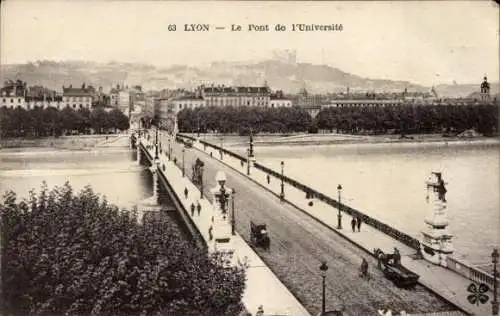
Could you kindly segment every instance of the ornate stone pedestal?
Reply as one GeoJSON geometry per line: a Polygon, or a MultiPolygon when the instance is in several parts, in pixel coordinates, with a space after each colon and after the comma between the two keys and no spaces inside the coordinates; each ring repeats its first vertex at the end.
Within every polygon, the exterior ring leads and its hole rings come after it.
{"type": "Polygon", "coordinates": [[[213,213],[212,218],[213,218],[212,225],[213,240],[212,249],[217,252],[234,253],[234,247],[232,244],[231,217],[230,219],[229,207],[232,197],[233,190],[225,186],[226,181],[226,177],[224,173],[219,171],[216,176],[217,185],[213,188],[210,191],[213,196],[213,200],[212,209],[213,213]]]}
{"type": "Polygon", "coordinates": [[[430,212],[425,220],[426,228],[422,230],[421,251],[423,257],[430,262],[446,267],[447,265],[447,256],[453,253],[452,236],[449,232],[447,227],[449,224],[447,217],[447,202],[445,197],[446,191],[445,184],[441,177],[441,173],[433,172],[426,182],[428,193],[427,200],[430,212]]]}

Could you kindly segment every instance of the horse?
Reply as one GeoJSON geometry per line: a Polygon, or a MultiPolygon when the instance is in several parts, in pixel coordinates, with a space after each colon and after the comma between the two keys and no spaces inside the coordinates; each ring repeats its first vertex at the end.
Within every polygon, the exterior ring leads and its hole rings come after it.
{"type": "Polygon", "coordinates": [[[394,262],[394,254],[387,254],[383,252],[380,248],[376,248],[373,250],[375,257],[376,257],[378,261],[377,266],[380,269],[382,269],[381,264],[387,265],[391,262],[390,261],[394,262]]]}

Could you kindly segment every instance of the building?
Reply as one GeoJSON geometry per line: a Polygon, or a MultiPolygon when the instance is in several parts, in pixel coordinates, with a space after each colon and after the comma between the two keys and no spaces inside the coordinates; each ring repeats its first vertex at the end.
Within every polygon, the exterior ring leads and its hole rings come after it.
{"type": "Polygon", "coordinates": [[[269,107],[273,108],[286,107],[291,107],[292,105],[292,100],[288,98],[285,97],[282,91],[276,91],[276,93],[271,94],[269,100],[269,107]]]}
{"type": "Polygon", "coordinates": [[[65,106],[71,108],[75,110],[86,108],[87,109],[91,109],[92,105],[92,95],[91,91],[89,91],[84,83],[80,88],[73,88],[71,84],[68,88],[63,86],[63,93],[62,100],[65,106]]]}
{"type": "Polygon", "coordinates": [[[120,85],[117,85],[116,88],[112,88],[109,93],[109,105],[112,107],[118,107],[118,97],[119,91],[121,91],[120,85]]]}
{"type": "Polygon", "coordinates": [[[404,103],[400,100],[383,100],[369,99],[365,99],[353,100],[347,99],[345,100],[330,100],[325,104],[321,107],[377,107],[394,106],[401,105],[404,103]]]}
{"type": "Polygon", "coordinates": [[[121,111],[128,117],[130,116],[130,92],[127,90],[122,90],[118,92],[117,97],[117,105],[116,107],[121,111]]]}
{"type": "Polygon", "coordinates": [[[36,108],[36,107],[46,109],[50,107],[60,110],[67,106],[63,100],[63,96],[52,94],[54,95],[30,96],[25,97],[25,109],[30,110],[36,108]]]}
{"type": "Polygon", "coordinates": [[[14,108],[21,107],[25,108],[25,98],[27,91],[27,83],[20,80],[15,81],[9,80],[4,83],[4,86],[0,90],[0,96],[1,94],[0,103],[0,107],[4,107],[14,108]]]}
{"type": "Polygon", "coordinates": [[[269,106],[271,92],[268,86],[266,85],[258,87],[241,87],[213,86],[207,87],[203,85],[198,88],[196,92],[205,102],[206,106],[234,106],[232,107],[246,106],[265,107],[269,106]]]}
{"type": "Polygon", "coordinates": [[[485,75],[483,82],[481,83],[480,90],[480,96],[481,100],[490,100],[490,85],[487,80],[487,78],[485,75]]]}

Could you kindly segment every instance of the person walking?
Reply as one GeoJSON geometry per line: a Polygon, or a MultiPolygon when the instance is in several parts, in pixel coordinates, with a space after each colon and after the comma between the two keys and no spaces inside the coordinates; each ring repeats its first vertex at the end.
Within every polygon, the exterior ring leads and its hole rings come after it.
{"type": "Polygon", "coordinates": [[[356,227],[357,223],[356,218],[353,216],[351,221],[352,231],[355,232],[356,227]]]}
{"type": "Polygon", "coordinates": [[[360,228],[361,228],[362,221],[361,217],[358,217],[357,220],[357,226],[358,232],[360,232],[360,228]]]}
{"type": "Polygon", "coordinates": [[[271,175],[267,174],[267,183],[270,184],[270,176],[271,175]]]}
{"type": "Polygon", "coordinates": [[[188,197],[188,190],[189,189],[185,188],[184,193],[186,200],[188,197]]]}
{"type": "Polygon", "coordinates": [[[191,214],[193,218],[194,216],[195,210],[195,206],[193,202],[191,205],[191,214]]]}
{"type": "Polygon", "coordinates": [[[256,315],[257,316],[264,316],[264,312],[263,307],[261,304],[258,308],[256,315]]]}
{"type": "Polygon", "coordinates": [[[199,217],[200,215],[201,209],[201,205],[198,201],[197,206],[197,211],[199,217]]]}

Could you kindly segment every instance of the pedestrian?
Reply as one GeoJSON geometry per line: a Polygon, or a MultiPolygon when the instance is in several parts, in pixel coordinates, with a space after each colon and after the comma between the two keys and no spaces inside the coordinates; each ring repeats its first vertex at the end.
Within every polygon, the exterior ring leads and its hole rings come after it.
{"type": "Polygon", "coordinates": [[[368,263],[365,258],[362,258],[362,261],[360,269],[360,277],[369,279],[368,278],[368,263]]]}
{"type": "Polygon", "coordinates": [[[186,200],[188,197],[188,190],[189,189],[185,188],[184,193],[186,200]]]}
{"type": "Polygon", "coordinates": [[[201,209],[201,205],[198,201],[197,206],[198,217],[199,216],[200,216],[201,209]]]}
{"type": "Polygon", "coordinates": [[[210,157],[213,157],[213,153],[211,151],[210,153],[210,157]]]}
{"type": "Polygon", "coordinates": [[[191,213],[192,217],[194,217],[195,207],[194,203],[192,203],[191,206],[191,213]]]}
{"type": "Polygon", "coordinates": [[[213,238],[213,232],[212,234],[213,230],[213,228],[214,227],[210,226],[208,231],[209,235],[209,240],[211,241],[213,238]]]}
{"type": "Polygon", "coordinates": [[[263,307],[261,304],[258,308],[256,315],[257,316],[264,316],[264,312],[263,307]]]}
{"type": "Polygon", "coordinates": [[[267,174],[267,183],[270,184],[270,176],[271,175],[267,174]]]}
{"type": "Polygon", "coordinates": [[[358,217],[357,220],[357,224],[358,232],[360,232],[360,228],[362,223],[362,221],[361,217],[358,217]]]}
{"type": "Polygon", "coordinates": [[[240,160],[241,167],[244,167],[244,163],[243,160],[240,160]]]}
{"type": "Polygon", "coordinates": [[[355,217],[353,217],[351,221],[352,231],[355,232],[357,222],[355,217]]]}

